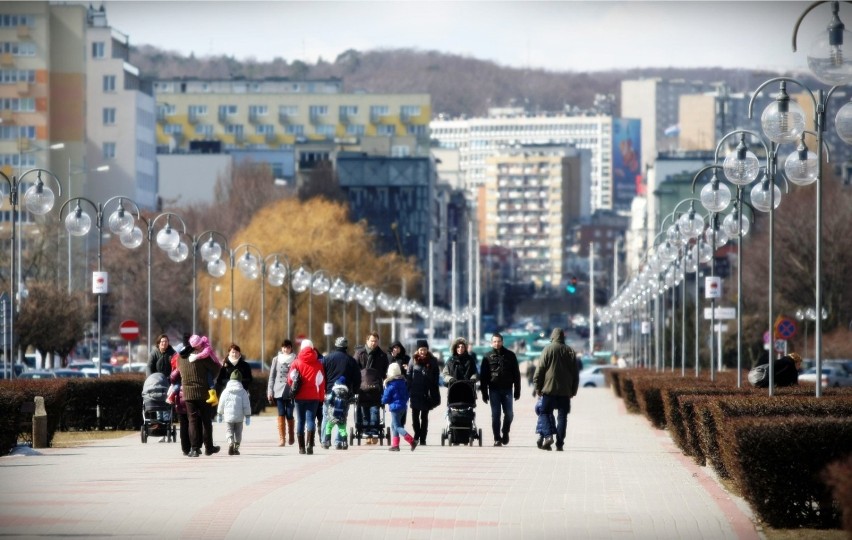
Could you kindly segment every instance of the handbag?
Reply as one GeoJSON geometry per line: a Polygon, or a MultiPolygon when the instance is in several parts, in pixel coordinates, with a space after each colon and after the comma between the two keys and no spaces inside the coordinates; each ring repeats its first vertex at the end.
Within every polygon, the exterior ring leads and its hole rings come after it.
{"type": "Polygon", "coordinates": [[[288,382],[285,386],[282,396],[282,400],[293,400],[300,389],[301,383],[301,375],[297,368],[292,368],[288,377],[288,382]]]}
{"type": "Polygon", "coordinates": [[[761,364],[751,369],[748,374],[747,379],[753,386],[763,388],[768,387],[769,383],[769,364],[761,364]]]}

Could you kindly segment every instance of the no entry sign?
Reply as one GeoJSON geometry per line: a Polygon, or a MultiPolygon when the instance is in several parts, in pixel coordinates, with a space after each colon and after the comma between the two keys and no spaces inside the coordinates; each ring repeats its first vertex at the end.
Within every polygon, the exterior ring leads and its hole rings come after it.
{"type": "Polygon", "coordinates": [[[134,341],[138,340],[139,336],[139,325],[136,321],[132,320],[125,320],[120,323],[119,332],[122,338],[127,341],[134,341]]]}

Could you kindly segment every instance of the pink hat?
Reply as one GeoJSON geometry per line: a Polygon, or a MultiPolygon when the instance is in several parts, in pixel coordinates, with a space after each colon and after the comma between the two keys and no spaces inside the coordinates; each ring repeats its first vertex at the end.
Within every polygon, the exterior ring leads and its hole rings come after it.
{"type": "Polygon", "coordinates": [[[189,340],[189,344],[194,348],[198,348],[201,347],[204,341],[202,336],[198,335],[192,335],[189,340]]]}

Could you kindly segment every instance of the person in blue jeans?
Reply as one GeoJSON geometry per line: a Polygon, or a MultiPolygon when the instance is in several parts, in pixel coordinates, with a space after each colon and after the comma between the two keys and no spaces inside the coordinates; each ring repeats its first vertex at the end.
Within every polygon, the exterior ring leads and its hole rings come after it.
{"type": "Polygon", "coordinates": [[[509,435],[513,417],[513,400],[520,400],[521,384],[520,371],[516,355],[511,350],[504,348],[502,334],[494,333],[491,339],[492,350],[485,354],[480,369],[480,388],[483,400],[486,404],[490,402],[492,415],[492,430],[494,438],[494,446],[502,446],[509,443],[509,435]]]}
{"type": "MultiPolygon", "coordinates": [[[[554,328],[551,335],[551,342],[542,352],[538,367],[534,375],[534,393],[541,396],[542,404],[542,415],[548,415],[552,418],[554,411],[556,412],[556,451],[563,451],[567,425],[567,416],[570,412],[571,400],[577,393],[579,385],[579,367],[575,351],[565,344],[565,338],[564,331],[560,328],[554,328]]],[[[553,438],[549,436],[544,438],[539,448],[548,451],[553,443],[553,438]]]]}

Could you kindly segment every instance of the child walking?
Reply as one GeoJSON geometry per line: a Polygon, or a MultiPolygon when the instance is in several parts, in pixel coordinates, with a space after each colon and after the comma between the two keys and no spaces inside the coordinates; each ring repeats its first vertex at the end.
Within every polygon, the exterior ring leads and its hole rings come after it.
{"type": "Polygon", "coordinates": [[[539,397],[535,406],[535,412],[538,417],[536,427],[536,432],[539,436],[537,443],[537,447],[550,452],[553,441],[553,436],[556,432],[555,420],[552,414],[548,414],[544,412],[543,401],[542,397],[539,397]]]}
{"type": "Polygon", "coordinates": [[[337,449],[347,449],[348,445],[346,441],[347,433],[347,420],[351,395],[344,376],[340,376],[332,387],[332,388],[326,412],[327,418],[324,441],[331,441],[331,435],[334,427],[337,426],[337,441],[335,447],[337,449]]]}
{"type": "Polygon", "coordinates": [[[229,380],[224,389],[218,404],[218,422],[226,421],[226,431],[229,448],[228,455],[240,455],[239,449],[242,436],[244,418],[246,426],[250,424],[251,414],[250,397],[242,385],[242,375],[239,370],[233,370],[229,380]]]}
{"type": "Polygon", "coordinates": [[[382,405],[388,405],[391,415],[391,423],[392,443],[389,450],[399,452],[400,437],[410,444],[412,452],[416,449],[417,443],[411,435],[407,433],[404,427],[404,417],[407,411],[409,399],[409,393],[406,381],[402,374],[398,363],[392,362],[388,368],[384,391],[381,401],[382,405]]]}

